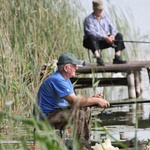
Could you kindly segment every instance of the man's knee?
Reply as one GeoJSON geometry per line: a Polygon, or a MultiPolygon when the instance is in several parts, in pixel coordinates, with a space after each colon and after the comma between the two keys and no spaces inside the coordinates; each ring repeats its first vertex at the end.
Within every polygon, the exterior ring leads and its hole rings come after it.
{"type": "Polygon", "coordinates": [[[62,129],[67,125],[68,121],[68,119],[67,112],[63,111],[57,111],[59,112],[50,113],[47,115],[47,119],[50,125],[51,125],[56,129],[62,129]]]}
{"type": "Polygon", "coordinates": [[[91,49],[93,51],[98,48],[99,48],[99,39],[94,36],[89,36],[89,37],[83,40],[83,46],[88,49],[91,49]]]}
{"type": "Polygon", "coordinates": [[[123,39],[123,37],[122,33],[117,33],[116,38],[117,39],[123,39]]]}

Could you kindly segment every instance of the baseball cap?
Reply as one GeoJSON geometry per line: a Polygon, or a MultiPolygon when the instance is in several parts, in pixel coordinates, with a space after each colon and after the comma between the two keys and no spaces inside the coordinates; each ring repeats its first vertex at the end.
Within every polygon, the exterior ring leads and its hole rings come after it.
{"type": "Polygon", "coordinates": [[[104,8],[103,0],[93,0],[93,7],[99,9],[99,10],[103,10],[104,8]]]}
{"type": "Polygon", "coordinates": [[[61,54],[58,59],[57,65],[73,64],[77,65],[78,66],[83,66],[85,62],[76,58],[74,55],[68,52],[64,52],[66,53],[61,54]]]}

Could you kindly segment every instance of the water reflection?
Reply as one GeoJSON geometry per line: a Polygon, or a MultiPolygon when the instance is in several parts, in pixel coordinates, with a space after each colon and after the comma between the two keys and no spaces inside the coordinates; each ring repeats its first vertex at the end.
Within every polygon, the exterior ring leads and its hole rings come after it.
{"type": "Polygon", "coordinates": [[[138,120],[138,125],[139,125],[141,129],[142,127],[145,128],[145,124],[148,127],[150,127],[150,104],[132,104],[125,106],[115,107],[107,109],[106,109],[97,115],[97,117],[101,119],[103,121],[103,125],[121,125],[135,125],[138,120]]]}
{"type": "MultiPolygon", "coordinates": [[[[126,138],[130,139],[136,136],[134,135],[137,134],[137,138],[140,140],[148,140],[146,139],[150,138],[150,104],[146,103],[147,104],[132,104],[124,106],[109,108],[110,109],[106,109],[100,113],[98,112],[95,116],[101,120],[102,120],[101,125],[102,126],[106,126],[108,130],[108,132],[112,135],[117,139],[121,140],[120,137],[120,133],[122,132],[125,134],[122,136],[128,137],[126,138]]],[[[97,133],[100,135],[104,133],[97,128],[96,133],[94,130],[92,134],[97,133]]],[[[98,110],[95,110],[95,114],[97,111],[98,110]]]]}

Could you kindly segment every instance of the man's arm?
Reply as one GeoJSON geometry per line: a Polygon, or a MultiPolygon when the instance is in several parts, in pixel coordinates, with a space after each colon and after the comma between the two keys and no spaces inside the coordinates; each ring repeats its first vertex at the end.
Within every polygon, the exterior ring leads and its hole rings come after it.
{"type": "Polygon", "coordinates": [[[76,96],[75,94],[71,94],[69,95],[64,97],[64,99],[68,101],[71,105],[75,105],[81,107],[96,105],[99,107],[104,108],[106,108],[110,106],[109,102],[102,98],[102,97],[99,93],[99,95],[97,94],[96,96],[90,97],[76,96]]]}

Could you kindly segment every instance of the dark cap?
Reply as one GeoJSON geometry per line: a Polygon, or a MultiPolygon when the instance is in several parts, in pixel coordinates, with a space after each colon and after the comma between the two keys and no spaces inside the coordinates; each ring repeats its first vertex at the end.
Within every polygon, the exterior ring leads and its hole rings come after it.
{"type": "Polygon", "coordinates": [[[83,66],[84,61],[78,59],[72,54],[68,52],[66,52],[61,55],[60,56],[58,59],[57,65],[62,65],[69,64],[82,65],[83,66]]]}

